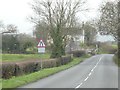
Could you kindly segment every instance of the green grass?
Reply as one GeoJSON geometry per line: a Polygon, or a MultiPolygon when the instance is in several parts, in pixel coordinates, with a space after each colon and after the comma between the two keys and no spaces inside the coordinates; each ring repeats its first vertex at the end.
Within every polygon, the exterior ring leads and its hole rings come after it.
{"type": "Polygon", "coordinates": [[[114,62],[118,65],[119,68],[120,66],[120,62],[118,61],[120,61],[116,55],[115,54],[113,58],[114,62]]]}
{"type": "Polygon", "coordinates": [[[2,87],[5,88],[14,88],[27,84],[31,82],[33,82],[48,76],[56,73],[69,68],[77,64],[78,64],[87,58],[89,56],[83,56],[85,57],[78,58],[74,58],[73,61],[72,61],[69,63],[65,65],[59,66],[61,67],[56,67],[52,68],[44,69],[40,71],[26,75],[21,76],[17,77],[14,77],[10,79],[6,80],[2,80],[2,87]]]}
{"type": "Polygon", "coordinates": [[[26,60],[33,59],[40,59],[38,58],[46,59],[50,58],[50,54],[2,54],[2,61],[4,62],[5,60],[5,62],[18,61],[26,60]]]}
{"type": "Polygon", "coordinates": [[[112,49],[113,48],[117,49],[118,47],[118,45],[112,45],[112,49]]]}
{"type": "Polygon", "coordinates": [[[0,79],[0,90],[2,89],[2,79],[0,79]]]}

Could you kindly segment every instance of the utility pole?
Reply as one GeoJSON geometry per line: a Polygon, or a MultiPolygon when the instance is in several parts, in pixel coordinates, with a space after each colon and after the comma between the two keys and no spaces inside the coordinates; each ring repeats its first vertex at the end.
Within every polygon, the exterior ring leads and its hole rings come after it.
{"type": "Polygon", "coordinates": [[[84,44],[85,31],[84,30],[84,21],[82,24],[82,38],[84,44]]]}

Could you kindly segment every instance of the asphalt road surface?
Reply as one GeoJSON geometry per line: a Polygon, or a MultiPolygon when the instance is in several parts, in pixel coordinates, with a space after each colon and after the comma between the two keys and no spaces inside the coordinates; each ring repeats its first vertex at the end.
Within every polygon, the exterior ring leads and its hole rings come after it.
{"type": "Polygon", "coordinates": [[[96,55],[91,57],[78,65],[71,68],[58,73],[43,79],[37,81],[33,83],[20,87],[21,88],[118,88],[118,68],[115,64],[112,59],[113,55],[111,54],[103,54],[101,55],[96,55]]]}

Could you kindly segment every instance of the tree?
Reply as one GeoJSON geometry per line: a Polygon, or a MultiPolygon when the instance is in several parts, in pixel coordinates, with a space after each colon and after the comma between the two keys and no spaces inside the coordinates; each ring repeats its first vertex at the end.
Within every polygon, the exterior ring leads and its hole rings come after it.
{"type": "Polygon", "coordinates": [[[86,23],[85,23],[83,27],[85,36],[84,39],[87,46],[88,46],[94,43],[96,39],[97,31],[95,27],[88,22],[86,23]]]}
{"type": "MultiPolygon", "coordinates": [[[[118,15],[117,13],[118,17],[118,30],[117,28],[118,32],[118,57],[119,59],[120,60],[120,0],[117,5],[118,9],[118,15]]],[[[119,63],[120,63],[120,61],[119,60],[119,63]]]]}
{"type": "Polygon", "coordinates": [[[2,21],[0,21],[0,31],[1,35],[4,29],[4,25],[2,21]]]}
{"type": "Polygon", "coordinates": [[[80,10],[81,12],[81,8],[83,4],[84,3],[80,1],[82,0],[75,1],[75,2],[71,0],[57,0],[53,2],[52,0],[47,0],[43,1],[34,1],[34,4],[32,4],[32,8],[36,14],[36,17],[32,17],[32,22],[36,23],[37,24],[41,23],[41,21],[44,21],[48,26],[49,33],[53,41],[52,50],[52,52],[51,57],[53,58],[60,57],[65,54],[65,40],[67,35],[68,34],[63,32],[66,32],[64,31],[69,32],[70,28],[74,27],[75,24],[76,26],[76,15],[80,10]]]}
{"type": "Polygon", "coordinates": [[[117,34],[118,20],[118,12],[116,3],[112,2],[107,2],[101,9],[101,13],[102,13],[100,18],[99,25],[99,31],[102,33],[100,34],[109,35],[107,34],[112,35],[117,41],[118,36],[117,34]]]}
{"type": "Polygon", "coordinates": [[[106,34],[109,34],[115,37],[116,41],[118,41],[118,58],[120,58],[120,1],[116,2],[118,3],[114,2],[116,3],[112,2],[108,2],[105,4],[106,5],[102,7],[101,11],[102,13],[99,24],[100,31],[101,31],[106,34]]]}
{"type": "Polygon", "coordinates": [[[20,47],[20,43],[18,41],[16,37],[18,37],[14,35],[10,35],[6,34],[7,35],[2,35],[2,50],[3,52],[12,53],[19,53],[20,47]]]}
{"type": "Polygon", "coordinates": [[[4,24],[1,24],[1,28],[2,40],[2,48],[3,52],[17,53],[19,53],[19,49],[20,51],[19,47],[20,45],[17,39],[17,32],[18,30],[16,25],[10,24],[9,23],[6,27],[4,24]]]}
{"type": "Polygon", "coordinates": [[[48,30],[48,26],[43,20],[42,22],[36,25],[35,26],[34,32],[33,30],[35,36],[36,36],[37,39],[43,39],[44,43],[46,44],[44,45],[47,45],[47,41],[49,33],[48,30]]]}
{"type": "MultiPolygon", "coordinates": [[[[34,38],[29,35],[25,34],[19,34],[17,37],[17,39],[20,44],[20,53],[27,53],[27,51],[25,51],[29,48],[33,48],[34,49],[37,45],[36,39],[34,38]]],[[[31,52],[34,53],[34,52],[35,51],[31,52]]]]}
{"type": "Polygon", "coordinates": [[[7,26],[3,26],[2,29],[2,34],[8,33],[12,33],[17,34],[18,28],[17,30],[17,26],[12,24],[8,24],[7,26]]]}
{"type": "Polygon", "coordinates": [[[0,54],[2,50],[2,32],[4,25],[2,21],[0,21],[0,43],[1,41],[0,46],[0,54]]]}

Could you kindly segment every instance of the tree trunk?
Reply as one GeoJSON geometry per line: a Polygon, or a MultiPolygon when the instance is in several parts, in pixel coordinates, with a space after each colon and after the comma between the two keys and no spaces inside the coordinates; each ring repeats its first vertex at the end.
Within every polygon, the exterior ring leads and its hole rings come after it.
{"type": "Polygon", "coordinates": [[[59,29],[60,29],[58,26],[57,28],[54,32],[54,34],[53,32],[51,36],[53,40],[53,45],[51,46],[52,50],[51,58],[57,58],[63,56],[61,55],[65,55],[65,51],[63,43],[63,39],[59,29]]]}
{"type": "Polygon", "coordinates": [[[118,60],[120,60],[120,0],[118,3],[118,60]]]}

